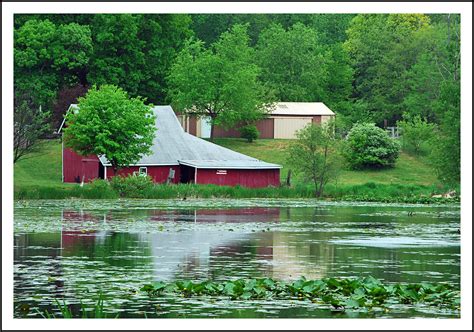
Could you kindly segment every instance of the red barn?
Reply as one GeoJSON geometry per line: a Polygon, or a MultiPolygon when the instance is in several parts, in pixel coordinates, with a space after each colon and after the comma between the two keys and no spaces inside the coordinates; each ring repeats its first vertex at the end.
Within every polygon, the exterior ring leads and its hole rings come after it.
{"type": "MultiPolygon", "coordinates": [[[[278,186],[280,182],[280,165],[268,163],[231,150],[199,138],[185,132],[179,122],[174,112],[170,106],[157,106],[153,108],[156,116],[156,135],[153,143],[151,155],[144,156],[135,164],[119,170],[118,175],[135,174],[147,174],[157,183],[189,183],[255,187],[278,186]]],[[[97,178],[108,179],[115,175],[111,166],[105,156],[80,156],[73,151],[63,146],[62,162],[63,182],[87,182],[97,178]]],[[[77,109],[77,105],[71,105],[70,109],[77,109]]],[[[64,124],[64,120],[59,130],[60,132],[64,124]]]]}

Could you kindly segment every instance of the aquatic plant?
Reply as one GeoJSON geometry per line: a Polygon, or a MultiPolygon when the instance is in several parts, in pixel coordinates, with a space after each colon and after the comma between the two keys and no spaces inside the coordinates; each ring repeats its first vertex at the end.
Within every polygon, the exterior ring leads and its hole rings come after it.
{"type": "Polygon", "coordinates": [[[289,299],[306,300],[325,305],[329,305],[333,310],[340,310],[364,308],[369,309],[377,307],[385,308],[390,305],[399,304],[421,304],[444,307],[454,310],[460,310],[460,291],[451,285],[442,283],[436,284],[425,283],[415,284],[403,284],[399,283],[387,284],[373,277],[340,279],[334,278],[325,278],[318,280],[308,280],[303,277],[292,282],[277,281],[270,278],[250,279],[241,279],[218,282],[209,281],[195,282],[191,281],[159,282],[144,285],[141,290],[153,297],[168,295],[180,295],[184,297],[201,296],[228,297],[233,300],[274,299],[289,299]]]}
{"type": "MultiPolygon", "coordinates": [[[[70,305],[68,305],[64,299],[61,304],[58,299],[54,298],[54,303],[56,307],[60,314],[60,316],[56,316],[53,312],[51,312],[47,309],[42,312],[36,309],[40,316],[44,318],[110,318],[104,310],[104,300],[102,292],[99,292],[98,298],[96,302],[93,307],[87,308],[83,303],[81,299],[80,304],[81,312],[77,312],[72,309],[70,305]]],[[[120,314],[116,314],[115,318],[118,318],[120,314]]]]}

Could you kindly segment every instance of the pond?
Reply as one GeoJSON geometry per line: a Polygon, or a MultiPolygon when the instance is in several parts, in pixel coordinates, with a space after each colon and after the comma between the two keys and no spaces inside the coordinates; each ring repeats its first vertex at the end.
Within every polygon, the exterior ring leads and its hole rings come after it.
{"type": "Polygon", "coordinates": [[[289,281],[303,277],[310,279],[372,276],[386,282],[418,283],[422,282],[460,284],[460,205],[420,205],[318,202],[314,200],[129,200],[69,200],[18,201],[14,210],[14,317],[42,317],[45,311],[58,313],[54,299],[70,304],[74,311],[82,306],[93,308],[99,293],[103,294],[105,311],[112,317],[131,318],[179,317],[194,318],[229,317],[264,318],[401,317],[460,317],[459,311],[420,306],[395,306],[384,312],[351,311],[337,312],[308,301],[288,300],[232,300],[225,298],[188,298],[167,296],[152,298],[140,290],[143,285],[157,281],[192,280],[198,281],[207,280],[221,281],[242,278],[270,277],[277,280],[289,281]]]}

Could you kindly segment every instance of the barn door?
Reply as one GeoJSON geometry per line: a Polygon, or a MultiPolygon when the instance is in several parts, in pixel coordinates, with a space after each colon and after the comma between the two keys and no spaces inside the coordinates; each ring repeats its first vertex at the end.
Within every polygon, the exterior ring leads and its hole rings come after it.
{"type": "Polygon", "coordinates": [[[312,123],[312,117],[274,117],[274,138],[276,139],[280,138],[281,139],[292,139],[297,138],[295,134],[297,130],[303,129],[307,124],[312,123]]]}

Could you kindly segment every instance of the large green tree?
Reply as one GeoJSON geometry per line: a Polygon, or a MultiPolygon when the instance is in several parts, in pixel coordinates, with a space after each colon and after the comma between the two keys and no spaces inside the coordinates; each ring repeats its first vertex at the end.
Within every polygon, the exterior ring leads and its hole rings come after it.
{"type": "Polygon", "coordinates": [[[235,25],[230,30],[223,33],[217,42],[213,43],[210,48],[206,49],[201,41],[189,41],[177,58],[168,76],[169,94],[173,105],[177,111],[183,112],[200,116],[209,116],[211,123],[211,139],[213,138],[214,126],[219,125],[225,127],[233,126],[245,120],[256,119],[265,114],[269,101],[266,91],[257,79],[260,69],[252,63],[253,51],[249,44],[249,39],[245,25],[235,25]]]}
{"type": "Polygon", "coordinates": [[[118,85],[133,95],[137,94],[142,77],[145,63],[145,55],[143,51],[144,41],[140,40],[138,36],[140,29],[140,17],[132,14],[98,14],[93,17],[91,25],[94,49],[92,54],[87,78],[90,83],[99,85],[108,84],[118,85]]]}
{"type": "Polygon", "coordinates": [[[15,30],[14,41],[14,82],[16,95],[28,95],[34,108],[41,106],[45,111],[49,109],[56,96],[57,92],[61,86],[77,84],[85,79],[85,71],[89,62],[89,57],[92,51],[91,34],[89,27],[73,23],[57,25],[48,20],[28,20],[22,26],[15,30]]]}
{"type": "Polygon", "coordinates": [[[415,34],[429,25],[429,19],[426,15],[418,14],[365,14],[354,17],[347,31],[348,37],[344,44],[345,48],[349,54],[354,72],[354,98],[366,108],[371,119],[360,119],[365,121],[370,120],[380,123],[385,119],[394,121],[400,118],[403,111],[403,103],[406,93],[406,89],[404,73],[416,62],[417,54],[413,41],[415,34]]]}
{"type": "Polygon", "coordinates": [[[136,162],[144,155],[149,154],[155,134],[155,118],[151,106],[145,104],[143,98],[129,98],[128,94],[122,89],[112,85],[105,85],[98,88],[94,85],[84,97],[79,98],[78,111],[72,111],[67,114],[64,132],[64,139],[65,145],[81,155],[104,155],[111,164],[115,172],[120,168],[127,166],[136,162]]]}
{"type": "Polygon", "coordinates": [[[286,30],[280,25],[273,25],[261,33],[257,47],[257,61],[262,69],[261,79],[269,84],[275,92],[279,100],[284,101],[319,101],[324,100],[327,95],[325,89],[328,79],[328,75],[326,63],[326,54],[325,50],[319,42],[317,33],[312,29],[299,23],[286,30]]]}
{"type": "Polygon", "coordinates": [[[141,70],[141,76],[138,88],[138,95],[146,97],[150,102],[157,103],[161,103],[168,102],[166,95],[166,76],[178,53],[182,48],[186,40],[190,38],[193,34],[189,27],[192,19],[187,15],[179,14],[147,14],[141,16],[139,23],[138,37],[143,43],[144,64],[141,70]]]}

